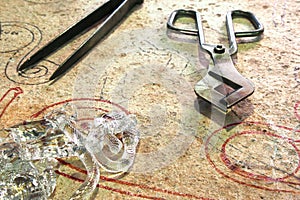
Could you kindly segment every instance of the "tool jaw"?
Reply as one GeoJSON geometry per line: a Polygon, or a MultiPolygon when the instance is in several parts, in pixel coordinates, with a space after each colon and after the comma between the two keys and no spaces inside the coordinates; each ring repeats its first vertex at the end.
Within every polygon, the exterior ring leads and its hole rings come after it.
{"type": "Polygon", "coordinates": [[[203,49],[205,49],[210,55],[213,61],[213,65],[210,65],[206,74],[203,79],[198,82],[195,86],[194,90],[197,95],[207,101],[214,105],[220,109],[225,112],[234,105],[249,96],[254,92],[254,84],[250,81],[241,75],[234,66],[233,62],[230,55],[229,49],[224,47],[224,45],[218,45],[203,45],[203,49]]]}

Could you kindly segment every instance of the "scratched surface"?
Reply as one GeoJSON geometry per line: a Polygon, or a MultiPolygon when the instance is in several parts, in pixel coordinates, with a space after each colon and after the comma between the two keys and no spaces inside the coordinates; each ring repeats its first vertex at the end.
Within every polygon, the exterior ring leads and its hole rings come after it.
{"type": "MultiPolygon", "coordinates": [[[[109,100],[137,115],[141,139],[135,164],[129,173],[117,179],[102,172],[95,199],[299,199],[300,190],[300,94],[299,19],[300,1],[273,0],[267,1],[192,1],[154,1],[147,0],[124,20],[104,41],[62,78],[50,86],[48,79],[61,62],[85,39],[85,35],[41,62],[37,67],[20,75],[16,71],[17,66],[34,52],[68,27],[105,2],[93,0],[86,1],[78,0],[9,0],[0,2],[0,123],[1,128],[8,127],[23,121],[42,117],[46,112],[58,107],[67,101],[76,101],[88,106],[110,110],[116,109],[116,105],[108,104],[101,100],[109,100]],[[205,74],[207,57],[199,58],[197,42],[181,42],[168,37],[166,33],[166,22],[170,13],[179,8],[196,9],[202,13],[207,43],[227,43],[224,23],[226,12],[233,9],[247,10],[255,13],[265,27],[264,37],[261,41],[249,44],[240,44],[238,55],[235,60],[237,69],[256,84],[254,94],[234,107],[232,111],[226,115],[197,103],[193,87],[205,74]]],[[[59,160],[61,165],[58,171],[57,187],[52,197],[54,199],[66,199],[78,188],[85,177],[85,172],[81,163],[74,158],[59,160]]]]}

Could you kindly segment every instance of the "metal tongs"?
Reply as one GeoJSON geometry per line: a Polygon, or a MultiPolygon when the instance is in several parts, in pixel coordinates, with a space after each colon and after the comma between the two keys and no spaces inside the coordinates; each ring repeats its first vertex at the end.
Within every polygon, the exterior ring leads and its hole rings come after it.
{"type": "Polygon", "coordinates": [[[104,21],[91,36],[70,56],[66,59],[52,75],[49,80],[54,80],[61,76],[65,73],[73,66],[90,50],[113,29],[132,8],[137,4],[142,4],[144,0],[110,0],[97,9],[93,12],[71,27],[63,33],[43,47],[39,50],[21,65],[17,68],[19,72],[32,68],[39,62],[43,59],[49,56],[60,48],[65,45],[70,41],[76,38],[80,34],[87,32],[93,26],[102,21],[104,21]]]}
{"type": "Polygon", "coordinates": [[[209,66],[207,73],[195,86],[195,92],[196,94],[224,111],[250,95],[254,92],[254,84],[239,73],[234,66],[231,56],[236,53],[238,49],[236,39],[236,37],[251,37],[251,40],[245,40],[241,42],[248,42],[257,41],[260,37],[264,30],[263,26],[252,13],[239,10],[229,11],[226,16],[226,25],[229,43],[229,48],[227,48],[221,44],[209,44],[205,43],[205,39],[203,31],[202,22],[199,12],[191,10],[175,10],[170,16],[167,24],[167,28],[178,33],[189,35],[194,35],[198,36],[200,47],[209,53],[213,61],[213,66],[209,66]],[[238,32],[234,32],[233,22],[232,18],[244,18],[250,21],[255,29],[253,30],[238,32]],[[196,29],[182,29],[175,26],[176,21],[181,17],[192,18],[196,24],[196,29]]]}

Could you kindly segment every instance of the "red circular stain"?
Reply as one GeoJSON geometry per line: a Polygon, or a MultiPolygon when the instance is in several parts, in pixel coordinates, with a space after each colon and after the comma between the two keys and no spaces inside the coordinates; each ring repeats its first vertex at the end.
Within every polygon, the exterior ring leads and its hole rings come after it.
{"type": "Polygon", "coordinates": [[[297,156],[300,157],[300,154],[296,144],[300,142],[299,140],[294,140],[290,138],[283,136],[278,135],[265,130],[261,132],[256,130],[260,130],[264,127],[274,127],[279,130],[290,132],[300,133],[300,130],[298,130],[280,125],[273,125],[265,123],[259,122],[242,122],[228,125],[213,132],[208,138],[205,143],[205,153],[207,158],[209,162],[216,171],[223,176],[228,179],[235,182],[246,186],[264,190],[268,191],[285,192],[297,194],[300,194],[299,187],[300,185],[298,171],[299,173],[300,163],[298,162],[295,171],[283,177],[279,178],[275,178],[269,177],[265,175],[259,175],[245,171],[238,166],[234,165],[232,161],[226,153],[226,147],[233,138],[239,136],[247,134],[265,134],[270,137],[274,137],[280,140],[286,141],[288,144],[292,145],[293,149],[297,152],[297,156]],[[227,137],[227,139],[223,139],[224,135],[220,133],[227,129],[232,129],[241,125],[242,132],[235,133],[227,137]],[[246,131],[246,128],[251,129],[246,131]],[[289,187],[290,184],[294,187],[289,187]],[[276,183],[273,185],[270,183],[276,183]]]}
{"type": "MultiPolygon", "coordinates": [[[[242,131],[244,132],[237,133],[231,136],[223,143],[221,151],[221,158],[224,163],[228,168],[233,170],[236,173],[246,178],[250,178],[251,179],[267,181],[272,182],[278,182],[278,181],[282,182],[286,179],[297,173],[299,169],[300,163],[300,152],[296,145],[294,144],[292,140],[287,139],[275,134],[269,133],[271,132],[251,131],[242,131]],[[298,161],[298,163],[294,171],[290,172],[286,172],[287,175],[284,176],[279,178],[275,178],[265,175],[258,174],[250,172],[247,171],[234,165],[231,158],[229,157],[228,156],[226,152],[226,148],[230,142],[240,136],[244,136],[245,135],[260,135],[274,137],[278,139],[282,140],[282,142],[286,142],[291,145],[293,149],[297,153],[298,161]]],[[[262,164],[268,164],[262,161],[261,161],[262,164]]]]}

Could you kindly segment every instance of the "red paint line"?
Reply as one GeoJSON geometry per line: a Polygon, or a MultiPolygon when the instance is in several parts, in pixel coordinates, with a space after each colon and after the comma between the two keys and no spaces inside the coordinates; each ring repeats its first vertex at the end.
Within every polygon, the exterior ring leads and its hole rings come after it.
{"type": "MultiPolygon", "coordinates": [[[[93,101],[107,103],[117,107],[123,111],[127,114],[129,114],[129,113],[126,109],[119,105],[110,101],[101,99],[87,98],[77,98],[73,99],[69,99],[59,102],[54,103],[45,107],[41,110],[31,116],[33,118],[37,118],[39,116],[45,111],[50,108],[58,105],[65,104],[70,102],[79,101],[93,101]]],[[[102,110],[104,110],[103,108],[102,110]]]]}
{"type": "MultiPolygon", "coordinates": [[[[107,190],[111,191],[124,195],[135,197],[139,197],[145,199],[162,200],[166,200],[163,198],[154,197],[140,194],[133,193],[131,192],[118,189],[107,186],[99,185],[98,183],[97,187],[107,190]]],[[[65,173],[58,171],[60,170],[55,170],[56,173],[62,176],[75,181],[82,182],[80,183],[84,182],[84,180],[71,176],[65,173]]]]}
{"type": "MultiPolygon", "coordinates": [[[[195,195],[184,193],[158,188],[145,185],[134,183],[129,182],[115,179],[106,177],[104,176],[100,176],[100,179],[106,181],[116,183],[123,185],[140,188],[143,189],[151,190],[157,192],[159,192],[176,196],[188,198],[206,200],[211,200],[208,198],[200,197],[195,195]]],[[[85,174],[87,173],[86,170],[84,170],[73,165],[61,159],[57,159],[60,163],[66,165],[72,169],[85,174]]]]}
{"type": "Polygon", "coordinates": [[[206,200],[210,200],[207,198],[205,198],[190,194],[173,191],[168,190],[154,187],[149,186],[145,185],[128,182],[111,178],[105,177],[101,177],[101,179],[107,181],[117,183],[124,185],[141,188],[141,189],[145,189],[152,190],[152,191],[164,193],[176,196],[188,198],[199,199],[206,200]]]}
{"type": "MultiPolygon", "coordinates": [[[[132,183],[120,180],[118,180],[101,176],[101,180],[108,181],[124,185],[141,188],[163,193],[170,194],[175,196],[191,198],[196,199],[206,199],[201,197],[190,194],[186,194],[182,193],[149,186],[140,184],[132,183]]],[[[248,186],[269,191],[299,193],[299,192],[288,190],[284,190],[268,188],[267,187],[249,184],[231,177],[223,172],[219,169],[217,167],[210,158],[209,152],[206,157],[216,171],[221,174],[225,177],[238,183],[248,186]]],[[[33,117],[37,117],[49,108],[53,107],[57,105],[64,104],[73,101],[98,101],[111,104],[119,108],[127,113],[130,113],[117,104],[104,100],[100,99],[82,98],[80,99],[70,99],[52,104],[46,107],[40,111],[31,116],[33,117]]],[[[295,129],[280,125],[276,125],[260,122],[254,122],[248,121],[250,122],[243,122],[231,124],[217,130],[206,140],[206,146],[212,136],[223,129],[230,128],[228,127],[236,126],[241,124],[256,125],[275,126],[290,131],[300,132],[300,130],[295,130],[295,129]]],[[[86,171],[70,164],[60,159],[59,158],[60,163],[68,165],[71,168],[80,172],[86,174],[86,171]]],[[[295,104],[294,111],[297,118],[300,119],[299,112],[298,112],[300,101],[295,104]]],[[[123,193],[126,194],[126,191],[123,191],[123,193]]],[[[205,149],[207,152],[207,145],[205,149]]],[[[300,142],[300,141],[292,141],[295,142],[300,142]]],[[[104,109],[101,110],[105,111],[104,109]]]]}
{"type": "MultiPolygon", "coordinates": [[[[270,124],[261,122],[247,121],[249,122],[242,122],[230,124],[223,127],[213,132],[207,139],[205,143],[205,148],[206,156],[209,162],[216,171],[223,176],[228,179],[235,182],[246,186],[264,190],[267,191],[280,192],[284,192],[296,194],[299,194],[300,192],[292,190],[280,189],[274,189],[256,185],[244,182],[245,181],[237,180],[236,178],[232,178],[232,177],[226,174],[218,168],[214,162],[211,158],[209,152],[209,148],[208,150],[209,143],[212,137],[222,130],[227,128],[235,126],[244,124],[249,125],[257,125],[274,126],[285,129],[291,131],[295,131],[294,129],[287,127],[279,125],[270,124]]],[[[233,166],[232,170],[234,173],[235,168],[233,166]]],[[[229,161],[225,159],[224,162],[228,162],[229,161]]],[[[300,130],[296,130],[296,132],[300,132],[300,130]]],[[[292,141],[295,142],[299,142],[297,141],[292,141]]],[[[284,138],[287,139],[289,138],[284,138]]]]}
{"type": "MultiPolygon", "coordinates": [[[[102,176],[100,176],[100,179],[105,181],[117,183],[123,185],[145,189],[151,190],[157,192],[159,192],[176,196],[181,197],[196,199],[206,200],[210,200],[211,199],[200,197],[195,195],[184,193],[173,191],[168,190],[154,187],[152,187],[145,185],[128,182],[114,179],[102,176]]],[[[96,101],[110,104],[117,107],[129,115],[129,111],[119,105],[109,101],[101,99],[83,98],[79,98],[81,99],[70,99],[52,104],[44,108],[38,112],[32,115],[31,117],[36,118],[40,116],[43,112],[52,107],[74,101],[96,101]]],[[[81,173],[86,174],[86,170],[84,170],[73,165],[61,159],[57,159],[59,162],[81,173]]],[[[99,109],[105,111],[105,110],[100,108],[86,107],[82,107],[84,106],[78,108],[99,109]]],[[[70,179],[72,177],[68,175],[70,179]]],[[[123,191],[123,192],[124,194],[127,192],[123,191]]],[[[120,190],[119,193],[121,193],[120,190]]]]}
{"type": "Polygon", "coordinates": [[[217,172],[226,178],[242,185],[249,186],[247,187],[252,187],[257,189],[261,189],[266,191],[279,192],[284,192],[296,194],[299,194],[300,192],[298,192],[290,190],[277,189],[273,189],[261,186],[249,184],[231,177],[228,175],[224,173],[210,160],[210,156],[208,154],[207,157],[210,163],[217,172]]]}
{"type": "Polygon", "coordinates": [[[296,145],[295,145],[291,139],[288,139],[279,135],[274,134],[269,132],[251,131],[243,131],[232,135],[227,139],[225,141],[222,146],[221,153],[221,158],[224,164],[230,169],[234,172],[246,178],[248,178],[256,180],[262,180],[268,182],[279,182],[294,185],[299,185],[300,183],[290,182],[291,181],[286,181],[284,180],[291,177],[299,171],[300,163],[300,159],[299,159],[298,163],[297,167],[294,171],[293,173],[289,173],[285,176],[280,178],[275,178],[269,177],[265,175],[258,175],[253,173],[247,172],[243,170],[231,163],[230,159],[227,156],[226,151],[226,147],[229,142],[234,138],[238,136],[247,135],[257,134],[260,135],[265,135],[282,139],[282,140],[286,140],[295,150],[297,152],[298,158],[300,158],[300,154],[300,152],[296,145]]]}
{"type": "Polygon", "coordinates": [[[7,95],[12,91],[15,91],[12,98],[9,101],[4,107],[2,110],[2,112],[0,114],[0,118],[2,117],[6,110],[13,101],[18,95],[23,93],[23,90],[19,87],[14,87],[16,88],[11,88],[1,97],[0,102],[2,102],[7,95]]]}
{"type": "Polygon", "coordinates": [[[87,174],[87,171],[73,165],[69,163],[62,159],[58,158],[55,160],[57,160],[62,164],[68,166],[68,167],[77,171],[84,174],[87,174]]]}

